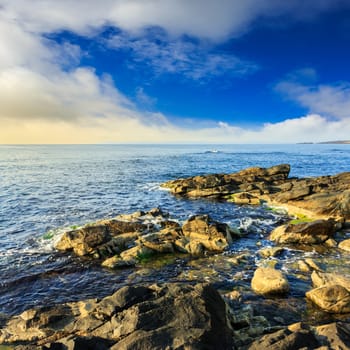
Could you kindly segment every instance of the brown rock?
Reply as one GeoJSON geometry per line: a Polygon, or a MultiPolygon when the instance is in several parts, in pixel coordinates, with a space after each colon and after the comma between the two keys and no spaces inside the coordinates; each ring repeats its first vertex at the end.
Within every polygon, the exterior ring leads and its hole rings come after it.
{"type": "Polygon", "coordinates": [[[320,287],[326,285],[333,285],[335,284],[340,285],[347,289],[349,292],[350,290],[350,278],[345,277],[341,275],[333,273],[327,273],[318,271],[314,271],[311,275],[311,277],[314,287],[320,287]]]}
{"type": "Polygon", "coordinates": [[[22,317],[16,316],[11,319],[4,328],[0,329],[0,342],[6,342],[10,344],[17,341],[31,349],[35,349],[39,344],[47,349],[137,349],[151,350],[156,349],[216,349],[231,350],[233,346],[233,335],[226,312],[226,304],[215,289],[209,285],[203,284],[194,285],[177,283],[168,283],[159,285],[143,286],[127,286],[118,290],[112,295],[101,300],[90,309],[85,309],[83,314],[78,312],[79,308],[76,303],[72,303],[50,308],[39,308],[32,312],[28,312],[22,317]]]}
{"type": "Polygon", "coordinates": [[[327,342],[330,349],[350,349],[350,324],[343,322],[335,322],[329,324],[323,325],[316,327],[314,331],[317,338],[323,343],[327,342]]]}
{"type": "Polygon", "coordinates": [[[284,294],[288,293],[289,289],[289,285],[288,281],[281,271],[276,270],[268,267],[264,268],[260,266],[255,272],[253,278],[251,282],[251,286],[254,291],[258,294],[267,295],[284,294]]]}
{"type": "Polygon", "coordinates": [[[270,239],[280,244],[316,244],[323,243],[333,235],[335,231],[335,225],[333,220],[316,220],[316,221],[304,223],[294,224],[288,224],[280,226],[273,230],[270,236],[270,239]]]}
{"type": "Polygon", "coordinates": [[[343,250],[348,251],[350,252],[350,239],[347,239],[339,243],[338,247],[343,250]]]}
{"type": "Polygon", "coordinates": [[[331,313],[350,313],[350,293],[347,289],[340,285],[334,284],[336,285],[325,285],[318,288],[312,290],[306,293],[306,297],[319,307],[325,311],[331,313]]]}

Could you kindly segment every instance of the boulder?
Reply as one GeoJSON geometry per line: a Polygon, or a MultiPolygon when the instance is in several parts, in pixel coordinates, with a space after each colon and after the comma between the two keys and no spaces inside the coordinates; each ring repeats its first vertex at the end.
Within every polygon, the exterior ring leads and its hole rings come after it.
{"type": "Polygon", "coordinates": [[[342,249],[342,250],[350,252],[350,239],[346,239],[339,243],[338,248],[342,249]]]}
{"type": "Polygon", "coordinates": [[[331,349],[350,349],[350,324],[345,322],[334,322],[328,324],[315,327],[314,332],[316,337],[320,340],[321,344],[327,343],[327,346],[331,349]]]}
{"type": "Polygon", "coordinates": [[[267,247],[259,250],[258,253],[261,257],[265,258],[274,257],[279,255],[283,253],[284,252],[284,248],[280,247],[267,247]]]}
{"type": "Polygon", "coordinates": [[[0,329],[0,343],[5,342],[9,344],[20,342],[29,348],[35,348],[40,345],[47,349],[142,349],[146,350],[161,349],[219,349],[228,350],[233,348],[233,334],[226,311],[226,305],[220,295],[212,286],[205,284],[195,284],[168,283],[155,285],[126,286],[98,302],[91,303],[91,309],[85,308],[84,314],[80,312],[80,304],[76,303],[65,304],[61,306],[40,308],[27,312],[24,317],[18,316],[13,316],[4,328],[0,329]]]}
{"type": "Polygon", "coordinates": [[[217,222],[213,220],[207,215],[197,215],[189,218],[183,225],[182,229],[184,236],[190,238],[191,242],[193,240],[199,241],[207,250],[212,251],[223,251],[232,241],[232,234],[234,233],[227,224],[217,222]]]}
{"type": "Polygon", "coordinates": [[[335,284],[331,285],[327,284],[307,292],[306,297],[323,310],[330,313],[350,313],[350,292],[345,288],[339,284],[335,284]]]}
{"type": "Polygon", "coordinates": [[[319,244],[324,242],[328,240],[335,232],[335,225],[334,221],[330,219],[331,220],[318,220],[310,222],[294,224],[288,224],[280,226],[273,230],[269,238],[277,243],[282,244],[319,244]]]}
{"type": "Polygon", "coordinates": [[[350,290],[350,278],[345,276],[333,273],[327,273],[319,271],[314,271],[311,275],[312,282],[314,287],[320,287],[326,285],[333,285],[335,284],[340,285],[347,289],[349,292],[350,290]]]}
{"type": "Polygon", "coordinates": [[[289,285],[288,281],[281,271],[276,270],[272,268],[266,267],[259,267],[255,272],[251,282],[251,286],[254,291],[258,294],[267,295],[281,295],[285,294],[289,292],[289,285]]]}

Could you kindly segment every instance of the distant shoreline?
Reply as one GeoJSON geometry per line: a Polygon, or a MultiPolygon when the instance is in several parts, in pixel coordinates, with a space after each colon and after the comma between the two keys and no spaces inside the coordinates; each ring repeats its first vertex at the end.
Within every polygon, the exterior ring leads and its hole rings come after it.
{"type": "Polygon", "coordinates": [[[333,141],[317,142],[301,142],[297,144],[350,144],[350,140],[336,140],[338,141],[333,141]]]}

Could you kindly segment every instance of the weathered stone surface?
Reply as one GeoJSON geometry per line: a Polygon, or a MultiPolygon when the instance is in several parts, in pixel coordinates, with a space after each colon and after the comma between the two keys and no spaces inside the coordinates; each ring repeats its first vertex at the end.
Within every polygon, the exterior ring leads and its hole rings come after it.
{"type": "Polygon", "coordinates": [[[321,344],[326,344],[331,349],[350,349],[350,323],[344,322],[336,322],[332,323],[315,327],[314,333],[319,340],[321,344]]]}
{"type": "Polygon", "coordinates": [[[247,349],[250,350],[288,350],[311,349],[315,349],[322,345],[317,341],[317,340],[313,333],[309,330],[300,329],[300,330],[293,332],[287,329],[282,329],[271,334],[265,335],[259,339],[253,342],[247,349]]]}
{"type": "Polygon", "coordinates": [[[350,290],[350,278],[345,276],[333,273],[329,273],[317,271],[313,271],[311,275],[312,282],[315,288],[320,287],[326,285],[333,285],[335,284],[340,285],[347,289],[349,292],[350,290]]]}
{"type": "Polygon", "coordinates": [[[312,327],[302,323],[293,324],[287,327],[269,334],[260,337],[245,348],[251,350],[297,350],[316,349],[320,350],[341,349],[345,350],[350,348],[350,323],[338,321],[320,326],[312,327]]]}
{"type": "Polygon", "coordinates": [[[284,294],[288,293],[289,289],[289,285],[288,281],[281,271],[276,270],[272,268],[266,267],[259,267],[255,272],[253,278],[251,282],[251,286],[254,291],[259,294],[265,295],[284,294]]]}
{"type": "Polygon", "coordinates": [[[16,341],[25,342],[27,347],[43,346],[47,349],[146,349],[233,349],[233,332],[230,327],[226,309],[226,304],[215,289],[209,285],[203,284],[194,285],[175,283],[170,283],[161,285],[141,286],[127,286],[120,289],[113,294],[92,305],[91,309],[83,313],[78,313],[79,308],[73,303],[51,308],[39,308],[33,311],[28,311],[25,315],[13,317],[0,332],[0,342],[12,343],[16,341]]]}
{"type": "Polygon", "coordinates": [[[338,247],[343,250],[348,251],[350,252],[350,239],[347,239],[339,243],[338,247]]]}
{"type": "Polygon", "coordinates": [[[282,164],[269,168],[250,168],[231,174],[213,174],[180,179],[167,182],[163,186],[169,188],[172,193],[178,195],[185,197],[212,197],[230,200],[238,204],[257,204],[262,200],[267,201],[273,204],[286,204],[289,210],[299,209],[304,211],[315,217],[324,218],[332,217],[341,220],[350,220],[350,171],[332,176],[324,176],[304,179],[288,178],[290,167],[288,164],[282,164]]]}
{"type": "Polygon", "coordinates": [[[306,297],[319,307],[325,311],[331,313],[350,313],[350,293],[347,289],[340,285],[336,284],[330,285],[328,284],[312,290],[306,293],[306,297]]]}
{"type": "Polygon", "coordinates": [[[270,239],[280,244],[317,244],[322,243],[329,239],[333,235],[335,231],[335,224],[333,220],[316,220],[316,221],[304,223],[294,224],[288,224],[277,227],[270,235],[270,239]]]}
{"type": "Polygon", "coordinates": [[[211,219],[208,215],[198,215],[190,218],[185,222],[182,228],[183,233],[185,237],[189,237],[191,240],[195,240],[200,242],[207,250],[212,251],[223,251],[232,241],[232,234],[234,233],[227,224],[223,224],[215,221],[211,219]]]}
{"type": "Polygon", "coordinates": [[[283,253],[284,252],[284,248],[280,247],[265,247],[267,248],[260,249],[258,252],[259,255],[264,258],[273,257],[277,256],[283,253]]]}

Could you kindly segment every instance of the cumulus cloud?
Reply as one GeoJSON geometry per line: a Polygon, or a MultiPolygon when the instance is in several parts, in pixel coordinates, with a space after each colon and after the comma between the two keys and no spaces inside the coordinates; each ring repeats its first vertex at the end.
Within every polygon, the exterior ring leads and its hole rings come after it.
{"type": "Polygon", "coordinates": [[[337,119],[347,119],[350,124],[350,82],[342,82],[329,85],[304,85],[294,81],[284,81],[277,84],[276,89],[285,95],[290,99],[294,100],[314,113],[318,113],[337,119]]]}
{"type": "MultiPolygon", "coordinates": [[[[91,67],[78,67],[83,53],[78,46],[68,42],[59,43],[49,39],[51,34],[67,31],[95,39],[107,27],[118,27],[124,34],[120,38],[122,47],[133,50],[135,60],[147,60],[152,67],[158,65],[163,72],[181,71],[184,76],[199,79],[211,75],[229,71],[239,74],[256,68],[236,57],[218,53],[204,47],[203,43],[216,44],[245,32],[260,18],[270,18],[283,15],[295,20],[304,20],[346,2],[339,0],[296,0],[292,2],[277,0],[266,1],[254,0],[239,1],[225,0],[104,0],[100,6],[93,0],[78,1],[74,0],[0,0],[0,124],[0,143],[81,143],[114,142],[223,142],[231,143],[290,142],[324,138],[337,134],[337,138],[348,138],[350,130],[345,115],[341,117],[335,103],[345,104],[349,89],[345,85],[339,90],[320,88],[317,93],[334,102],[331,112],[339,118],[331,122],[321,115],[310,115],[274,124],[266,124],[258,130],[245,129],[224,123],[193,129],[174,125],[161,113],[142,113],[115,87],[111,77],[99,77],[91,67]],[[168,38],[152,45],[145,29],[151,27],[163,28],[168,38]],[[195,38],[198,42],[184,40],[184,36],[195,38]]],[[[317,106],[314,91],[302,90],[298,87],[286,86],[292,98],[311,107],[317,106]]],[[[140,100],[147,97],[142,89],[137,92],[140,100]]],[[[110,43],[117,49],[117,36],[110,43]]],[[[319,112],[327,111],[325,103],[319,112]]]]}

